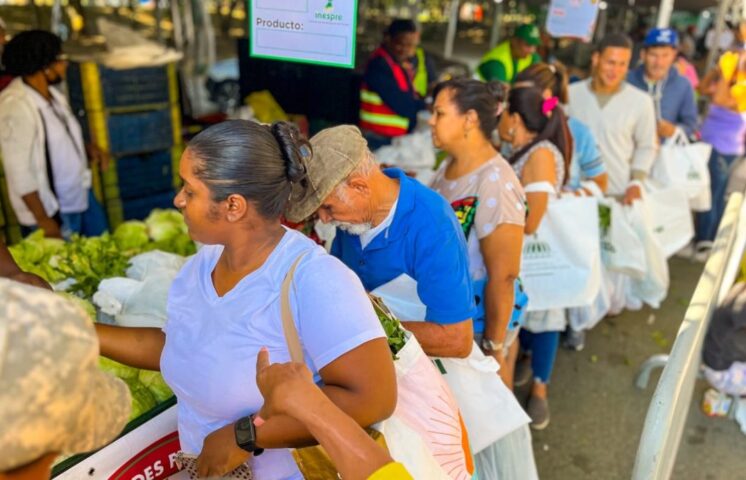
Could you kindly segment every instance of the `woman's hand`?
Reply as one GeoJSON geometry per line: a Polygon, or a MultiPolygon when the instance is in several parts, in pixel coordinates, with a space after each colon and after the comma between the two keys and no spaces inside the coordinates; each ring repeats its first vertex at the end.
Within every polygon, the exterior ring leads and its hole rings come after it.
{"type": "Polygon", "coordinates": [[[250,453],[240,448],[236,443],[233,422],[213,432],[206,437],[204,441],[202,450],[197,460],[197,470],[199,478],[219,478],[231,472],[247,461],[252,457],[250,453]]]}
{"type": "Polygon", "coordinates": [[[281,364],[271,364],[269,354],[266,348],[262,348],[257,357],[256,382],[265,402],[258,416],[263,421],[277,415],[287,414],[293,417],[297,408],[303,408],[296,403],[302,399],[308,399],[316,394],[323,395],[321,391],[313,382],[313,376],[305,364],[292,362],[281,364]]]}

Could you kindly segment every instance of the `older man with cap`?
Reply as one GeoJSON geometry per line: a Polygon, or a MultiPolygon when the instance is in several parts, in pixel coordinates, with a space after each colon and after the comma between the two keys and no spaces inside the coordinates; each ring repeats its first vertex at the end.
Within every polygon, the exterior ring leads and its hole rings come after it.
{"type": "Polygon", "coordinates": [[[516,75],[530,66],[537,63],[541,62],[541,58],[536,52],[541,42],[540,32],[537,26],[532,24],[523,24],[518,27],[512,37],[500,43],[483,57],[477,71],[478,75],[482,80],[489,81],[496,80],[509,84],[513,83],[516,75]]]}
{"type": "Polygon", "coordinates": [[[0,426],[0,479],[49,479],[53,462],[59,455],[91,451],[101,447],[113,440],[123,429],[129,417],[131,401],[129,390],[124,382],[98,369],[99,348],[94,329],[80,308],[53,293],[0,278],[0,426]]]}
{"type": "Polygon", "coordinates": [[[286,215],[290,221],[300,221],[317,212],[321,222],[334,224],[338,230],[330,252],[358,274],[367,290],[381,296],[418,340],[427,354],[442,357],[467,357],[473,346],[472,317],[476,312],[473,292],[469,275],[466,245],[462,230],[451,208],[443,197],[396,169],[380,170],[360,131],[354,126],[339,126],[322,131],[311,139],[314,155],[308,167],[308,176],[312,187],[307,196],[291,204],[286,215]]]}
{"type": "Polygon", "coordinates": [[[674,66],[678,51],[679,41],[677,32],[670,28],[654,28],[648,32],[645,38],[641,55],[642,65],[630,72],[627,79],[629,83],[651,95],[654,101],[657,120],[657,126],[658,136],[664,139],[673,136],[677,128],[681,129],[687,136],[693,135],[697,129],[698,117],[693,87],[687,79],[679,74],[678,70],[674,66]]]}

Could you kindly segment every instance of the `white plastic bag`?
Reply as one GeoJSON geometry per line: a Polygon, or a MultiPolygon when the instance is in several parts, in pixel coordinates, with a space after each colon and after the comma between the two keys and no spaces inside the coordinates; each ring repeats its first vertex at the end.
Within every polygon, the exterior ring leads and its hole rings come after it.
{"type": "Polygon", "coordinates": [[[628,220],[635,230],[643,245],[648,268],[645,276],[642,280],[630,279],[630,285],[628,293],[628,308],[634,305],[636,300],[643,302],[654,308],[659,308],[661,303],[667,296],[670,279],[667,260],[664,252],[653,229],[653,222],[647,205],[644,199],[633,202],[631,206],[625,206],[624,210],[628,220]]]}
{"type": "Polygon", "coordinates": [[[589,330],[601,321],[609,312],[611,308],[611,300],[610,289],[608,285],[611,281],[605,268],[602,266],[602,285],[596,298],[592,305],[584,307],[578,307],[567,309],[567,319],[569,324],[572,329],[578,331],[589,330]]]}
{"type": "Polygon", "coordinates": [[[450,358],[439,358],[435,360],[445,379],[458,401],[469,435],[469,439],[474,453],[478,453],[507,435],[530,422],[530,418],[523,410],[513,394],[504,384],[498,374],[499,366],[494,358],[485,356],[474,342],[470,356],[464,359],[450,358]]]}
{"type": "Polygon", "coordinates": [[[576,197],[571,195],[555,199],[550,199],[546,213],[536,233],[525,237],[521,267],[521,277],[529,300],[527,311],[539,311],[591,305],[595,299],[601,284],[601,263],[598,200],[592,197],[576,197]]]}
{"type": "Polygon", "coordinates": [[[653,224],[653,231],[667,259],[689,244],[694,235],[694,226],[693,219],[690,209],[686,191],[681,186],[658,187],[651,183],[647,183],[643,201],[647,204],[647,208],[650,213],[650,217],[653,224]]]}
{"type": "Polygon", "coordinates": [[[672,186],[681,186],[690,202],[690,210],[701,211],[705,205],[709,211],[710,193],[710,180],[708,164],[712,149],[711,145],[702,142],[690,143],[682,129],[677,129],[675,134],[662,145],[659,151],[659,155],[654,164],[651,173],[651,177],[665,187],[672,186]]]}
{"type": "Polygon", "coordinates": [[[644,251],[642,244],[634,229],[629,223],[620,203],[612,199],[605,199],[599,202],[610,209],[610,226],[602,233],[601,242],[601,248],[604,265],[612,272],[622,273],[634,278],[643,278],[647,269],[644,251]]]}

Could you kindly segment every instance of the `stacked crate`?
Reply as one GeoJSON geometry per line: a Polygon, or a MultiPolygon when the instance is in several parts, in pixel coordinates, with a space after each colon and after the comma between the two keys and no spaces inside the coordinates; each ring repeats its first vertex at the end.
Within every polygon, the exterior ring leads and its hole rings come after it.
{"type": "Polygon", "coordinates": [[[109,168],[104,171],[94,171],[94,193],[105,205],[111,228],[128,219],[143,219],[153,208],[170,208],[179,182],[178,164],[183,148],[181,129],[181,114],[178,101],[178,84],[175,64],[123,70],[113,70],[92,62],[70,63],[67,79],[70,103],[81,124],[87,141],[91,141],[112,156],[109,168]]]}

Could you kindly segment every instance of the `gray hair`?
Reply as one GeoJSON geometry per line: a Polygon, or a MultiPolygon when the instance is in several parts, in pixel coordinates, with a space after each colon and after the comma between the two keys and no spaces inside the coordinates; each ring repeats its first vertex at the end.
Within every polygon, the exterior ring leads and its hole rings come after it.
{"type": "Polygon", "coordinates": [[[368,178],[372,172],[380,168],[373,153],[368,149],[366,149],[366,154],[359,164],[346,178],[337,185],[333,191],[334,195],[344,202],[347,202],[349,198],[346,191],[346,187],[349,185],[351,178],[358,177],[368,178]]]}

